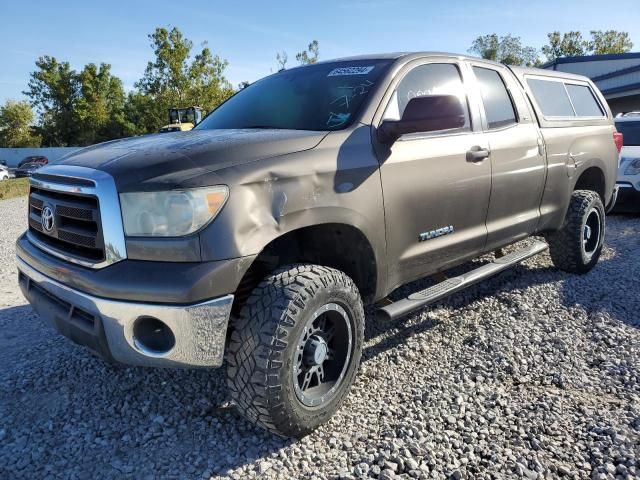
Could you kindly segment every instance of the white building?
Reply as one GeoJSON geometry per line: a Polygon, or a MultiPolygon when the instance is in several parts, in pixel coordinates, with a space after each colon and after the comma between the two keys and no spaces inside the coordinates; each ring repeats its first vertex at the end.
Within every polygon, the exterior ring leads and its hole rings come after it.
{"type": "Polygon", "coordinates": [[[615,54],[568,57],[559,58],[554,61],[544,64],[541,68],[573,73],[589,77],[599,88],[607,100],[614,115],[618,113],[632,111],[640,111],[640,51],[635,53],[615,54]]]}

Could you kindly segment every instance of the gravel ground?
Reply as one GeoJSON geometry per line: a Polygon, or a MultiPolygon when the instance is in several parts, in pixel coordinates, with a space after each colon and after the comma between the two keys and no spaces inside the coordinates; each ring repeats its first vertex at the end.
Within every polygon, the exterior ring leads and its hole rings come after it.
{"type": "Polygon", "coordinates": [[[609,217],[606,251],[598,266],[587,276],[573,276],[553,270],[548,255],[541,255],[508,272],[457,295],[431,309],[390,324],[381,324],[368,314],[367,340],[362,369],[344,406],[329,424],[301,441],[286,441],[268,434],[242,420],[228,404],[222,371],[183,371],[109,367],[40,323],[16,288],[13,241],[25,225],[25,199],[0,201],[0,478],[245,478],[259,476],[267,478],[494,478],[639,478],[640,470],[640,217],[609,217]]]}

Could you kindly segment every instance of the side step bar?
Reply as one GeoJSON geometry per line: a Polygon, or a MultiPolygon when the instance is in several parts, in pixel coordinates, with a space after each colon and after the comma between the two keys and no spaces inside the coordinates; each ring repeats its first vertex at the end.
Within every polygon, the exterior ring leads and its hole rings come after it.
{"type": "Polygon", "coordinates": [[[491,262],[460,276],[451,278],[418,292],[412,294],[405,298],[384,306],[377,310],[378,319],[386,320],[393,320],[444,298],[482,280],[497,274],[508,268],[514,266],[524,260],[547,250],[548,246],[545,242],[535,241],[532,245],[496,259],[491,262]]]}

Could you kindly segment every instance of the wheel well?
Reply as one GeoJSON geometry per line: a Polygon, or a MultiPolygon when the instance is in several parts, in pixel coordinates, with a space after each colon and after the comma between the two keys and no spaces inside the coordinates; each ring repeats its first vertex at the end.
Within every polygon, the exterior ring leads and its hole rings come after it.
{"type": "Polygon", "coordinates": [[[234,302],[234,312],[239,314],[239,309],[251,292],[265,276],[281,266],[294,263],[313,263],[341,270],[352,278],[356,284],[365,303],[373,300],[376,288],[377,272],[375,255],[370,243],[360,230],[350,225],[330,223],[306,227],[289,232],[273,240],[261,251],[243,277],[236,291],[234,302]]]}
{"type": "Polygon", "coordinates": [[[590,167],[581,174],[576,183],[574,190],[588,190],[593,191],[599,194],[604,205],[605,203],[605,178],[601,169],[597,167],[590,167]]]}

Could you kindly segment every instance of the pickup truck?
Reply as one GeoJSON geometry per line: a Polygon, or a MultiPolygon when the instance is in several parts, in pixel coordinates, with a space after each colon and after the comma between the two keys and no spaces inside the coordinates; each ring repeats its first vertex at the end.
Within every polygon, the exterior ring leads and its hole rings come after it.
{"type": "Polygon", "coordinates": [[[621,140],[605,100],[590,79],[561,72],[509,67],[480,59],[441,53],[408,53],[354,57],[288,69],[254,82],[214,110],[193,130],[113,141],[79,150],[31,175],[27,231],[16,241],[20,288],[35,310],[59,332],[110,361],[134,365],[166,367],[226,367],[230,395],[240,412],[253,422],[282,436],[301,437],[328,420],[346,397],[358,369],[364,340],[365,304],[384,319],[395,319],[428,305],[547,249],[556,268],[583,275],[595,266],[603,248],[606,210],[613,206],[621,140]],[[445,280],[392,302],[388,296],[401,285],[435,274],[445,280]],[[494,259],[463,275],[445,277],[449,269],[494,251],[494,259]],[[532,236],[540,237],[506,256],[501,248],[532,236]]]}

